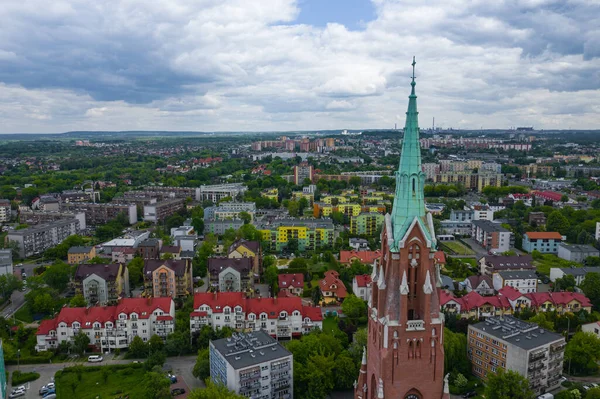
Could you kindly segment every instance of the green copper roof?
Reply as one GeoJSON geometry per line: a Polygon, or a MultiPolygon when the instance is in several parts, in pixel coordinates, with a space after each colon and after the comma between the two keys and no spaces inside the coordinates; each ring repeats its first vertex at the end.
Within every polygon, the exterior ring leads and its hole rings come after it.
{"type": "Polygon", "coordinates": [[[403,140],[399,168],[396,174],[396,190],[392,214],[392,222],[395,245],[401,240],[416,217],[426,237],[431,240],[432,234],[427,227],[426,210],[424,200],[424,186],[426,177],[421,167],[421,152],[420,148],[417,105],[415,90],[416,83],[414,73],[415,61],[413,57],[413,74],[411,84],[412,88],[410,93],[403,140]]]}

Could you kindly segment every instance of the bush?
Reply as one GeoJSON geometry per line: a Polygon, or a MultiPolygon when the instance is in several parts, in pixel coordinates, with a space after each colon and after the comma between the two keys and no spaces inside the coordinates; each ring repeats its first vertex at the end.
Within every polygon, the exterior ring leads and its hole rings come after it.
{"type": "Polygon", "coordinates": [[[40,374],[35,372],[29,372],[23,373],[17,370],[13,372],[11,385],[15,386],[27,382],[37,380],[40,376],[40,374]]]}
{"type": "Polygon", "coordinates": [[[18,362],[16,358],[12,358],[5,359],[5,365],[15,365],[19,363],[22,364],[40,364],[49,363],[53,356],[53,352],[41,352],[34,356],[21,356],[19,362],[18,362]]]}

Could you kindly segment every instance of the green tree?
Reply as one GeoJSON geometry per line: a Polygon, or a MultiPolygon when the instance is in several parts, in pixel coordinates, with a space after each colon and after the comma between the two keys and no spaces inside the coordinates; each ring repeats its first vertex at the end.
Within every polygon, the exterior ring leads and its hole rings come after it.
{"type": "Polygon", "coordinates": [[[357,366],[353,359],[345,354],[340,354],[335,360],[334,374],[335,376],[335,389],[340,390],[351,389],[358,373],[357,366]]]}
{"type": "Polygon", "coordinates": [[[598,387],[597,387],[589,390],[588,391],[586,394],[585,399],[600,399],[600,388],[598,387]]]}
{"type": "Polygon", "coordinates": [[[321,399],[327,397],[330,392],[335,388],[335,379],[334,372],[335,364],[334,355],[329,355],[317,354],[309,357],[308,361],[306,365],[298,365],[298,383],[294,383],[294,396],[301,398],[312,399],[321,399]]]}
{"type": "Polygon", "coordinates": [[[149,371],[154,369],[155,367],[162,368],[166,360],[166,355],[164,351],[155,351],[150,353],[148,357],[144,363],[144,367],[149,371]]]}
{"type": "Polygon", "coordinates": [[[289,201],[287,207],[289,214],[293,217],[297,217],[299,214],[299,203],[296,201],[289,201]]]}
{"type": "Polygon", "coordinates": [[[11,298],[13,291],[21,290],[23,286],[23,282],[16,277],[15,275],[11,274],[4,274],[0,276],[0,292],[2,296],[5,301],[11,298]]]}
{"type": "Polygon", "coordinates": [[[355,295],[348,295],[342,304],[342,309],[343,313],[350,319],[355,319],[365,318],[367,315],[367,303],[363,300],[355,295]]]}
{"type": "Polygon", "coordinates": [[[84,332],[80,330],[79,333],[74,336],[73,341],[73,347],[74,351],[80,355],[81,355],[85,352],[88,347],[90,343],[90,338],[84,332]]]}
{"type": "Polygon", "coordinates": [[[554,323],[551,321],[545,312],[541,312],[528,319],[528,321],[536,324],[540,327],[550,331],[554,331],[555,329],[554,323]]]}
{"type": "Polygon", "coordinates": [[[210,376],[209,349],[203,349],[198,351],[198,355],[192,373],[195,377],[199,379],[204,380],[210,376]]]}
{"type": "Polygon", "coordinates": [[[145,358],[148,354],[148,346],[142,339],[142,338],[136,335],[132,340],[129,346],[128,351],[128,356],[134,358],[145,358]]]}
{"type": "Polygon", "coordinates": [[[170,388],[170,380],[164,374],[155,372],[148,372],[145,377],[143,383],[145,387],[145,393],[144,397],[151,399],[171,399],[170,388]]]}
{"type": "Polygon", "coordinates": [[[298,202],[298,211],[300,215],[303,215],[304,210],[310,205],[309,201],[304,197],[302,197],[298,202]]]}
{"type": "Polygon", "coordinates": [[[592,303],[595,310],[600,310],[600,273],[587,273],[585,279],[580,285],[580,287],[585,295],[589,298],[592,303]]]}
{"type": "Polygon", "coordinates": [[[152,353],[158,351],[162,351],[164,347],[164,342],[162,338],[155,334],[153,334],[149,340],[148,343],[149,352],[152,353]]]}
{"type": "Polygon", "coordinates": [[[206,388],[192,390],[187,399],[213,399],[217,398],[222,399],[245,399],[245,397],[237,394],[235,392],[231,391],[225,386],[221,384],[215,384],[212,380],[206,379],[206,388]]]}
{"type": "Polygon", "coordinates": [[[547,219],[546,228],[547,231],[556,231],[561,234],[566,235],[570,228],[570,222],[560,211],[556,210],[556,211],[551,212],[547,219]]]}
{"type": "Polygon", "coordinates": [[[65,290],[70,280],[71,274],[71,266],[61,261],[59,261],[47,268],[43,275],[44,282],[49,286],[61,292],[65,290]]]}
{"type": "Polygon", "coordinates": [[[510,370],[506,371],[503,369],[499,368],[495,374],[488,374],[487,385],[486,383],[485,394],[486,399],[531,399],[534,395],[533,391],[529,388],[529,381],[517,372],[510,370]]]}
{"type": "Polygon", "coordinates": [[[130,262],[127,266],[129,273],[129,281],[132,286],[140,286],[143,282],[143,276],[144,260],[140,257],[136,255],[130,262]]]}
{"type": "Polygon", "coordinates": [[[271,292],[275,293],[275,288],[278,282],[278,270],[277,266],[273,265],[268,267],[267,267],[263,274],[263,276],[265,283],[269,285],[273,291],[271,292]]]}
{"type": "Polygon", "coordinates": [[[336,224],[341,225],[345,223],[345,217],[343,213],[338,211],[334,211],[333,213],[332,211],[331,217],[335,225],[336,224]]]}
{"type": "Polygon", "coordinates": [[[73,308],[74,307],[85,307],[87,304],[85,299],[83,295],[82,294],[78,294],[71,298],[69,305],[73,308]]]}
{"type": "Polygon", "coordinates": [[[587,332],[577,332],[569,341],[565,350],[565,365],[570,364],[571,372],[575,374],[588,375],[595,373],[598,368],[597,361],[600,360],[600,339],[595,334],[587,332]]]}
{"type": "Polygon", "coordinates": [[[556,290],[563,291],[573,291],[576,285],[576,281],[573,275],[568,274],[561,278],[557,278],[555,281],[554,285],[556,290]]]}
{"type": "Polygon", "coordinates": [[[465,334],[452,332],[449,328],[444,328],[444,338],[443,342],[444,348],[444,353],[445,373],[458,372],[456,373],[466,374],[470,373],[470,363],[467,357],[467,338],[465,334]]]}
{"type": "Polygon", "coordinates": [[[248,212],[244,211],[243,211],[239,213],[239,217],[243,220],[244,224],[248,224],[252,221],[252,217],[248,212]]]}

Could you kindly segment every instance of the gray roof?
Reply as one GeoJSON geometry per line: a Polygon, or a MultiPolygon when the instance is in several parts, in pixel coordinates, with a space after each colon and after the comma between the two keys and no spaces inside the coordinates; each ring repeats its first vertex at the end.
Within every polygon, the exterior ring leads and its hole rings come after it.
{"type": "Polygon", "coordinates": [[[564,340],[563,336],[541,328],[534,323],[525,322],[512,316],[499,316],[487,318],[484,322],[480,322],[469,327],[495,337],[504,342],[512,344],[526,350],[534,349],[557,341],[564,340]]]}
{"type": "Polygon", "coordinates": [[[525,279],[537,279],[537,276],[534,271],[526,270],[514,270],[512,271],[501,271],[497,272],[504,280],[525,279]]]}
{"type": "Polygon", "coordinates": [[[475,220],[471,222],[471,223],[476,226],[487,232],[509,232],[509,230],[508,230],[503,227],[502,227],[500,223],[494,223],[490,221],[486,220],[475,220]]]}
{"type": "Polygon", "coordinates": [[[234,333],[231,338],[225,338],[217,340],[212,340],[211,343],[214,347],[234,369],[241,369],[262,363],[293,355],[273,338],[261,330],[257,332],[243,333],[234,333]]]}
{"type": "Polygon", "coordinates": [[[585,253],[594,252],[599,252],[597,249],[590,245],[568,244],[564,243],[560,243],[559,246],[564,248],[571,252],[585,253]]]}
{"type": "Polygon", "coordinates": [[[455,289],[455,287],[453,279],[448,276],[442,274],[440,275],[441,279],[441,287],[443,288],[447,287],[448,289],[453,290],[455,289]]]}
{"type": "Polygon", "coordinates": [[[561,268],[560,270],[564,273],[568,275],[571,275],[575,277],[578,276],[584,276],[588,273],[600,273],[600,267],[574,267],[570,268],[561,268]]]}
{"type": "Polygon", "coordinates": [[[486,265],[491,266],[496,270],[509,269],[533,269],[535,268],[532,263],[532,256],[528,254],[523,255],[508,256],[490,255],[484,255],[486,265]]]}
{"type": "Polygon", "coordinates": [[[71,254],[80,254],[85,253],[85,254],[89,253],[92,249],[94,247],[88,246],[75,246],[70,248],[69,247],[68,253],[71,254]]]}
{"type": "Polygon", "coordinates": [[[289,218],[283,219],[275,219],[267,223],[262,222],[254,224],[258,230],[262,230],[275,229],[282,226],[304,226],[308,228],[317,228],[332,229],[334,228],[332,219],[311,219],[289,218]]]}

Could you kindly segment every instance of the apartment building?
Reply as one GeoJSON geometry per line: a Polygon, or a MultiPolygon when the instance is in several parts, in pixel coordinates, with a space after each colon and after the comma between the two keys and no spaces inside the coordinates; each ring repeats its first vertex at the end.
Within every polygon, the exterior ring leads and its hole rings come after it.
{"type": "Polygon", "coordinates": [[[73,281],[73,286],[77,294],[82,294],[89,305],[105,305],[109,303],[118,301],[119,299],[128,297],[130,292],[129,279],[129,274],[127,266],[123,264],[82,264],[77,267],[73,281]]]}
{"type": "Polygon", "coordinates": [[[350,219],[350,228],[351,234],[360,235],[364,235],[372,237],[377,235],[381,230],[385,217],[383,214],[370,212],[368,213],[361,213],[357,216],[352,216],[350,219]]]}
{"type": "Polygon", "coordinates": [[[576,285],[580,285],[584,281],[587,274],[590,273],[600,273],[600,267],[571,267],[569,268],[551,268],[549,277],[552,282],[554,282],[559,278],[563,278],[568,275],[570,275],[574,277],[576,285]]]}
{"type": "Polygon", "coordinates": [[[79,226],[81,230],[85,230],[87,227],[86,220],[86,216],[84,212],[52,211],[33,211],[29,209],[20,208],[19,211],[19,222],[23,224],[34,225],[53,222],[59,220],[76,218],[79,222],[79,226]]]}
{"type": "Polygon", "coordinates": [[[19,250],[19,257],[24,258],[38,254],[61,243],[66,238],[79,232],[79,221],[76,219],[67,219],[63,220],[59,220],[46,224],[42,224],[24,229],[18,230],[9,230],[6,240],[9,242],[13,242],[17,243],[19,250]]]}
{"type": "Polygon", "coordinates": [[[208,259],[208,270],[210,287],[216,289],[221,292],[237,292],[251,290],[254,286],[254,275],[252,269],[252,258],[246,258],[212,257],[208,259]]]}
{"type": "Polygon", "coordinates": [[[301,297],[262,298],[246,298],[242,292],[221,292],[219,293],[195,293],[194,298],[194,309],[190,316],[190,332],[193,333],[201,330],[203,326],[207,325],[214,329],[218,329],[228,326],[238,331],[258,331],[263,330],[272,337],[279,339],[289,339],[308,333],[316,328],[322,329],[323,316],[320,307],[309,306],[303,305],[301,297]]]}
{"type": "Polygon", "coordinates": [[[336,234],[332,220],[312,219],[277,219],[270,222],[260,222],[255,225],[261,234],[262,240],[267,242],[271,250],[279,252],[288,248],[290,241],[294,240],[298,244],[297,249],[300,251],[309,251],[324,247],[332,247],[335,240],[336,234]]]}
{"type": "Polygon", "coordinates": [[[533,323],[526,322],[510,316],[488,318],[483,322],[468,326],[468,356],[472,364],[472,370],[473,374],[485,380],[489,373],[494,373],[499,369],[511,370],[517,372],[529,380],[530,387],[537,395],[559,387],[563,369],[564,351],[566,344],[563,336],[541,328],[533,323]]]}
{"type": "Polygon", "coordinates": [[[227,197],[236,198],[239,194],[243,194],[248,188],[242,183],[228,183],[230,184],[208,185],[204,185],[200,186],[199,191],[199,196],[198,201],[208,200],[214,203],[218,203],[222,199],[227,197]]]}
{"type": "Polygon", "coordinates": [[[144,191],[155,197],[166,198],[175,198],[184,199],[191,198],[196,201],[201,201],[201,188],[183,187],[154,186],[144,186],[144,191]]]}
{"type": "Polygon", "coordinates": [[[559,258],[580,263],[582,263],[589,257],[596,257],[600,256],[600,251],[593,246],[589,245],[568,244],[561,242],[558,246],[558,254],[557,254],[559,258]]]}
{"type": "Polygon", "coordinates": [[[147,259],[144,263],[144,283],[146,296],[161,297],[185,297],[193,293],[192,262],[188,259],[175,260],[173,259],[165,260],[147,259]]]}
{"type": "Polygon", "coordinates": [[[195,251],[196,246],[198,238],[198,232],[196,232],[193,226],[184,225],[179,227],[171,228],[170,234],[173,240],[173,244],[180,246],[182,251],[195,251]]]}
{"type": "Polygon", "coordinates": [[[12,275],[14,271],[13,268],[12,254],[12,250],[8,249],[4,250],[0,250],[0,275],[12,275]]]}
{"type": "Polygon", "coordinates": [[[144,259],[160,259],[161,249],[161,241],[155,238],[147,238],[139,243],[137,250],[138,254],[144,259]]]}
{"type": "Polygon", "coordinates": [[[560,233],[556,232],[526,232],[523,237],[523,241],[522,246],[524,250],[530,253],[535,250],[536,250],[542,253],[550,253],[557,254],[559,245],[562,241],[562,237],[560,233]]]}
{"type": "Polygon", "coordinates": [[[177,212],[185,208],[185,198],[173,198],[149,204],[144,206],[144,213],[143,220],[149,222],[158,223],[163,221],[177,212]]]}
{"type": "Polygon", "coordinates": [[[0,199],[0,223],[5,223],[10,222],[12,213],[11,210],[11,205],[10,200],[6,199],[0,199]]]}
{"type": "Polygon", "coordinates": [[[216,383],[225,385],[229,389],[242,396],[258,399],[293,398],[293,355],[274,339],[262,331],[244,333],[238,333],[229,338],[210,341],[209,348],[210,375],[212,380],[216,383]]]}
{"type": "Polygon", "coordinates": [[[95,246],[75,246],[68,249],[68,263],[72,265],[77,264],[83,263],[95,257],[96,255],[96,250],[95,246]]]}
{"type": "Polygon", "coordinates": [[[237,230],[244,225],[244,221],[241,219],[230,219],[226,220],[205,220],[204,229],[204,234],[207,234],[211,233],[217,235],[221,235],[225,233],[229,229],[237,230]]]}
{"type": "Polygon", "coordinates": [[[169,334],[174,332],[175,304],[171,298],[125,298],[120,300],[116,306],[100,307],[85,307],[75,308],[63,307],[56,318],[42,321],[36,333],[37,339],[36,351],[43,351],[55,349],[61,342],[70,341],[81,331],[90,338],[90,344],[102,352],[127,348],[135,336],[139,336],[146,343],[152,335],[157,335],[164,339],[169,334]]]}
{"type": "Polygon", "coordinates": [[[535,267],[533,264],[533,259],[531,255],[525,254],[527,255],[516,255],[512,256],[498,255],[489,255],[483,256],[479,259],[480,271],[481,274],[491,276],[496,272],[503,271],[513,271],[524,270],[535,271],[535,267]]]}
{"type": "Polygon", "coordinates": [[[123,214],[129,224],[135,224],[138,218],[136,206],[131,204],[99,203],[71,202],[73,203],[63,203],[60,210],[74,212],[81,212],[85,213],[86,219],[86,223],[89,225],[96,226],[105,224],[110,221],[117,218],[121,214],[123,214]]]}
{"type": "Polygon", "coordinates": [[[500,253],[508,251],[514,247],[514,237],[513,233],[503,227],[498,223],[494,223],[487,220],[474,220],[471,222],[472,226],[472,230],[471,235],[474,240],[485,249],[489,251],[500,253]]]}
{"type": "Polygon", "coordinates": [[[293,171],[294,169],[294,183],[299,186],[304,185],[304,180],[309,179],[312,183],[314,173],[313,166],[305,162],[303,162],[298,165],[294,166],[293,171]]]}
{"type": "Polygon", "coordinates": [[[510,271],[507,270],[503,271],[494,272],[492,276],[493,282],[493,288],[498,291],[505,286],[510,286],[516,289],[523,294],[537,292],[537,276],[533,270],[526,270],[510,271]]]}
{"type": "Polygon", "coordinates": [[[218,220],[235,219],[239,218],[240,212],[245,212],[249,214],[253,219],[256,212],[256,204],[253,202],[225,202],[227,203],[222,203],[217,206],[208,207],[204,209],[204,221],[214,220],[218,220]]]}

